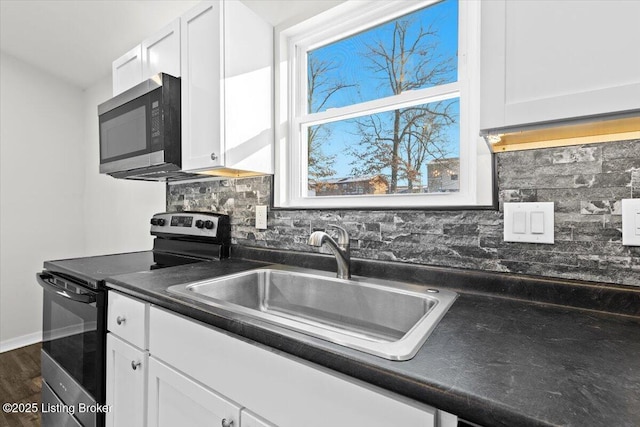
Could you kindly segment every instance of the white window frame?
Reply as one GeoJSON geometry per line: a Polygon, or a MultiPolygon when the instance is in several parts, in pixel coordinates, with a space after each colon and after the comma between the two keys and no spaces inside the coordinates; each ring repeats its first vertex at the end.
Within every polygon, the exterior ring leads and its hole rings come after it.
{"type": "Polygon", "coordinates": [[[494,206],[493,173],[491,154],[484,140],[479,136],[480,2],[459,0],[458,82],[407,92],[380,100],[375,100],[312,114],[307,114],[306,73],[306,52],[435,3],[438,0],[395,0],[382,2],[378,0],[351,0],[303,22],[276,28],[276,63],[275,72],[276,108],[275,112],[276,128],[276,167],[274,191],[274,206],[286,208],[429,208],[494,206]],[[359,116],[364,112],[370,114],[389,110],[391,99],[394,109],[460,96],[460,192],[347,196],[307,196],[307,160],[306,127],[359,116]]]}

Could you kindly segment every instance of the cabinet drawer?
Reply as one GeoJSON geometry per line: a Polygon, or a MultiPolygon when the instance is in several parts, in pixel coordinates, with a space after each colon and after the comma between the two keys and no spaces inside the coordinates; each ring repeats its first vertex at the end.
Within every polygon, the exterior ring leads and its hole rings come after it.
{"type": "Polygon", "coordinates": [[[148,349],[148,304],[123,295],[113,291],[109,291],[107,328],[116,335],[134,345],[142,349],[148,349]]]}
{"type": "Polygon", "coordinates": [[[150,352],[156,357],[243,406],[279,427],[325,427],[327,418],[337,420],[338,425],[360,425],[370,427],[387,427],[391,425],[414,427],[435,426],[435,409],[322,367],[247,341],[198,322],[152,307],[150,311],[150,352]]]}

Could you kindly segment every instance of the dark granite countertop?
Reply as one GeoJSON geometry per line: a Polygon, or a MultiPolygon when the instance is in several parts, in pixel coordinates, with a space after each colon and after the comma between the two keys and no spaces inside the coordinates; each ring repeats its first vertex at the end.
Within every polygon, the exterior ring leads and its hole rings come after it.
{"type": "MultiPolygon", "coordinates": [[[[151,271],[115,276],[108,280],[110,287],[281,351],[335,370],[457,415],[461,418],[485,426],[530,426],[545,425],[584,426],[640,426],[640,316],[623,315],[526,300],[486,293],[462,293],[413,359],[404,362],[390,361],[293,332],[283,333],[278,327],[244,319],[223,310],[190,301],[167,292],[168,286],[237,272],[266,265],[260,262],[234,259],[220,262],[206,262],[151,271]]],[[[626,299],[638,297],[634,290],[628,290],[626,299]]],[[[429,274],[421,282],[429,283],[429,274]]],[[[460,292],[459,284],[452,287],[460,292]]]]}

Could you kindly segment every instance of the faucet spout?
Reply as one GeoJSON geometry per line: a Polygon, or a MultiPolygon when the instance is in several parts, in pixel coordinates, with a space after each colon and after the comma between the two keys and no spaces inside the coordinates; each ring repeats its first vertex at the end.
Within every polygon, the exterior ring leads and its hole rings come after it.
{"type": "Polygon", "coordinates": [[[325,232],[321,231],[316,231],[311,234],[308,241],[309,246],[322,247],[325,243],[329,249],[335,256],[337,264],[337,277],[343,279],[351,279],[350,266],[350,251],[349,238],[345,229],[335,225],[329,225],[339,230],[340,236],[337,242],[325,232]]]}

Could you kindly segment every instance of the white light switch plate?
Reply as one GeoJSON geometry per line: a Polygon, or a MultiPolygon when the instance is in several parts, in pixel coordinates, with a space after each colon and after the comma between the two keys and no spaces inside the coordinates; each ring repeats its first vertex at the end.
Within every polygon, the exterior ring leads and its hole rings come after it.
{"type": "Polygon", "coordinates": [[[529,202],[527,203],[504,203],[504,241],[509,242],[520,242],[554,244],[554,202],[529,202]]]}
{"type": "Polygon", "coordinates": [[[257,229],[267,229],[267,206],[265,205],[257,205],[256,207],[256,211],[255,226],[257,229]]]}
{"type": "Polygon", "coordinates": [[[640,199],[622,199],[622,244],[626,246],[640,246],[640,199]]]}

